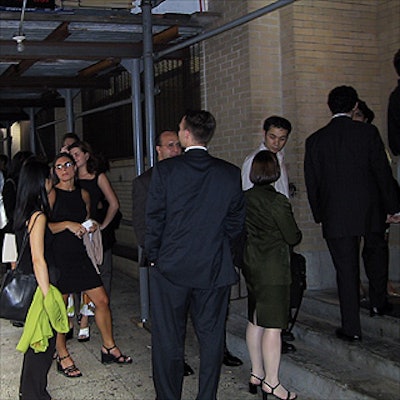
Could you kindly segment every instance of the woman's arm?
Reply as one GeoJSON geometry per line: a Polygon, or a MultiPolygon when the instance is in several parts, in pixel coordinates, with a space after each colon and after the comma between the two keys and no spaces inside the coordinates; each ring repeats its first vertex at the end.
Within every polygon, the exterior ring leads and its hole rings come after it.
{"type": "Polygon", "coordinates": [[[279,195],[271,208],[271,212],[276,223],[283,237],[287,244],[293,246],[297,244],[301,241],[302,234],[296,223],[289,200],[283,195],[279,195]]]}
{"type": "Polygon", "coordinates": [[[46,216],[42,213],[38,211],[33,214],[28,224],[28,231],[31,231],[29,236],[32,259],[34,273],[39,286],[44,296],[46,296],[50,286],[48,270],[46,261],[44,255],[44,239],[45,231],[47,220],[46,216]]]}
{"type": "Polygon", "coordinates": [[[87,190],[81,189],[81,193],[83,201],[85,202],[86,208],[86,219],[89,219],[91,215],[90,204],[90,195],[87,190]]]}
{"type": "Polygon", "coordinates": [[[107,227],[113,219],[117,212],[119,208],[119,202],[117,197],[107,177],[103,172],[98,177],[97,181],[98,185],[103,193],[109,205],[105,218],[100,227],[101,231],[102,230],[107,227]]]}

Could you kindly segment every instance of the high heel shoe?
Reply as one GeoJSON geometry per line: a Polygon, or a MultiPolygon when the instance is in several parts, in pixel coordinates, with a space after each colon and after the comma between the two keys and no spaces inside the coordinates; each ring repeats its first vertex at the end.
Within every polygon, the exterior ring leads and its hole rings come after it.
{"type": "Polygon", "coordinates": [[[251,382],[249,382],[249,392],[252,394],[257,394],[257,390],[259,386],[260,388],[264,379],[257,376],[252,373],[251,372],[251,377],[253,377],[259,381],[258,385],[251,382]]]}
{"type": "Polygon", "coordinates": [[[84,328],[80,328],[78,335],[78,336],[77,340],[80,342],[86,342],[90,340],[90,331],[89,326],[88,326],[84,328]]]}
{"type": "Polygon", "coordinates": [[[78,369],[74,363],[71,365],[64,368],[62,367],[61,362],[62,361],[68,358],[70,358],[70,354],[68,352],[65,356],[61,357],[57,356],[56,363],[57,367],[57,371],[61,373],[65,376],[69,378],[75,378],[80,377],[83,375],[82,374],[79,369],[78,369]]]}
{"type": "Polygon", "coordinates": [[[280,382],[278,382],[276,386],[272,386],[267,382],[264,380],[261,382],[266,385],[270,390],[271,388],[271,392],[266,392],[262,389],[261,388],[263,399],[264,400],[268,400],[269,396],[270,395],[279,400],[293,400],[297,399],[297,395],[291,398],[291,392],[287,390],[287,394],[286,398],[282,398],[274,394],[275,388],[276,389],[280,386],[280,382]]]}
{"type": "Polygon", "coordinates": [[[102,350],[101,353],[101,362],[104,364],[114,363],[121,364],[131,364],[133,359],[129,356],[123,355],[120,350],[120,355],[116,356],[111,353],[111,349],[112,350],[118,347],[115,345],[110,348],[105,347],[103,344],[103,348],[108,352],[106,353],[105,354],[102,350]]]}

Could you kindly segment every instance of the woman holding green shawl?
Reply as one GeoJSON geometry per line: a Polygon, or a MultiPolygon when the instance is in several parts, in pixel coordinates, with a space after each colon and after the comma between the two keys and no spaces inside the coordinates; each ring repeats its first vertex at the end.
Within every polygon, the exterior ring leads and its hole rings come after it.
{"type": "Polygon", "coordinates": [[[26,234],[28,239],[26,247],[21,255],[20,266],[25,274],[34,273],[38,284],[38,288],[27,317],[23,335],[17,348],[24,353],[24,357],[21,375],[19,394],[19,400],[50,400],[51,398],[47,390],[47,376],[55,349],[55,329],[68,332],[68,322],[65,307],[54,310],[55,299],[62,297],[54,285],[57,279],[57,272],[48,267],[54,264],[51,253],[51,245],[52,235],[47,225],[47,218],[49,210],[48,193],[52,187],[49,166],[32,158],[27,160],[22,168],[18,185],[14,222],[19,250],[26,234]],[[38,313],[42,315],[39,325],[36,318],[38,313]]]}

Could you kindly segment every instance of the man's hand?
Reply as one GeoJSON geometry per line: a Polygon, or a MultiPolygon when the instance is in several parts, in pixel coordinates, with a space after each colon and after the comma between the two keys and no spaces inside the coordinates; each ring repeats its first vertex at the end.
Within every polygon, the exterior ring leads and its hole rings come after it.
{"type": "Polygon", "coordinates": [[[400,223],[400,213],[396,213],[398,214],[391,215],[387,215],[386,223],[400,223]]]}

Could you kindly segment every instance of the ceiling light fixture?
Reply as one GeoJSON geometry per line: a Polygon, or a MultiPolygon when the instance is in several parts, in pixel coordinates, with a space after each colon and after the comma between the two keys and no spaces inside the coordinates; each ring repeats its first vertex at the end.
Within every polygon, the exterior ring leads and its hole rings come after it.
{"type": "Polygon", "coordinates": [[[17,51],[19,52],[23,52],[25,48],[23,41],[27,38],[26,37],[22,32],[22,34],[14,35],[13,38],[17,43],[17,51]]]}
{"type": "Polygon", "coordinates": [[[21,12],[21,16],[19,26],[18,33],[14,34],[13,39],[14,40],[16,41],[17,45],[17,51],[20,52],[24,51],[25,46],[23,42],[26,38],[25,34],[23,32],[23,27],[24,17],[27,1],[28,0],[23,0],[23,3],[21,12]]]}

